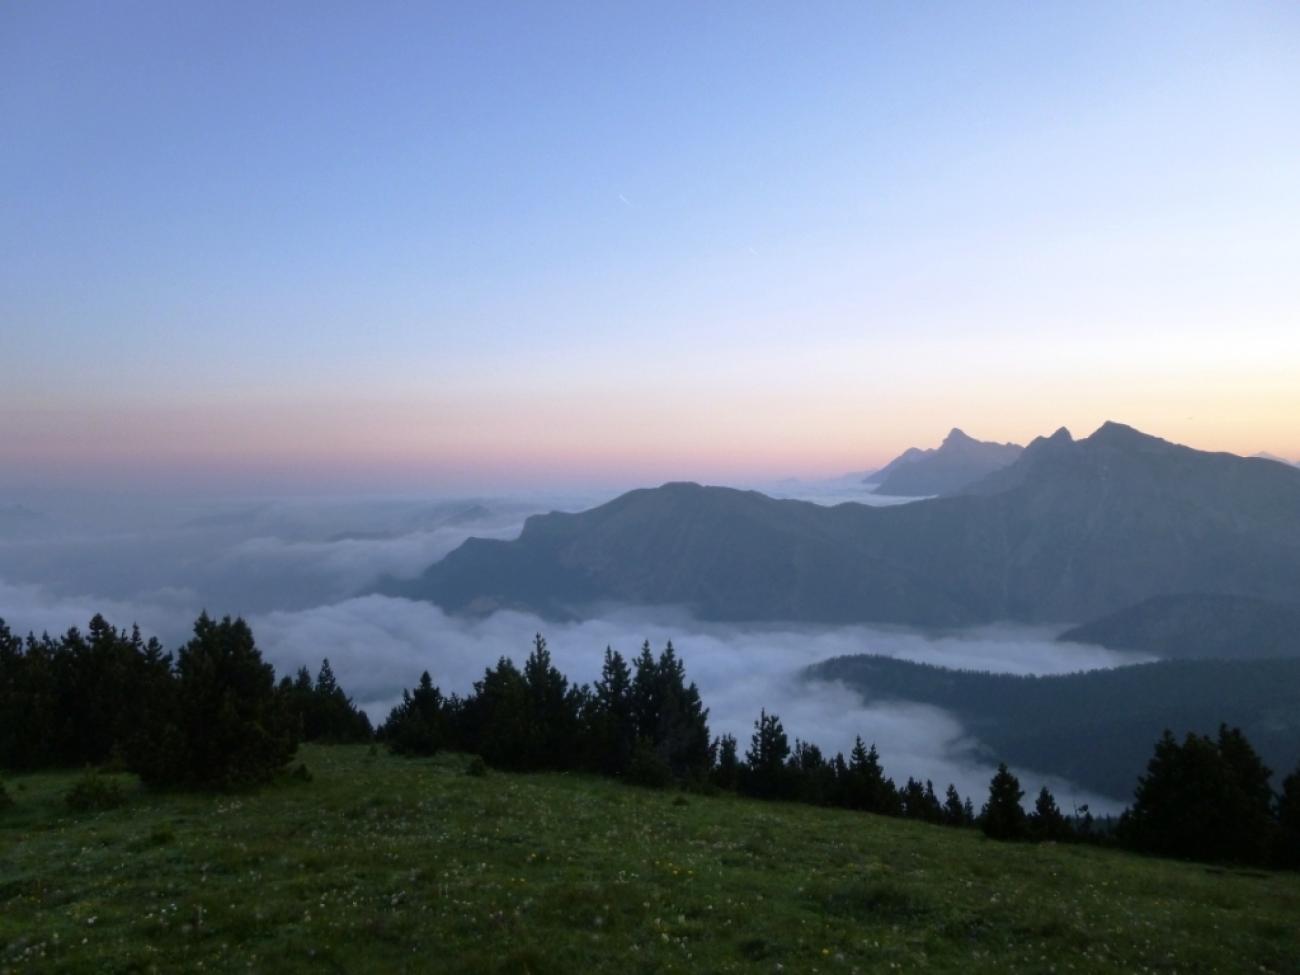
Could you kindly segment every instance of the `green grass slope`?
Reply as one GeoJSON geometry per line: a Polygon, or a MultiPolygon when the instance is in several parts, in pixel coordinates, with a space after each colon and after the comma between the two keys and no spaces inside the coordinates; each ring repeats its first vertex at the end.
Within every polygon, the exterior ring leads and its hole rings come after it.
{"type": "Polygon", "coordinates": [[[995,844],[980,835],[842,811],[642,790],[576,775],[463,775],[464,756],[409,762],[359,747],[303,748],[314,782],[287,780],[254,794],[210,797],[149,794],[129,785],[127,806],[100,814],[74,814],[60,801],[76,774],[41,774],[8,779],[15,807],[0,813],[0,971],[513,972],[972,972],[1292,972],[1300,970],[1300,876],[1223,870],[1076,847],[995,844]]]}

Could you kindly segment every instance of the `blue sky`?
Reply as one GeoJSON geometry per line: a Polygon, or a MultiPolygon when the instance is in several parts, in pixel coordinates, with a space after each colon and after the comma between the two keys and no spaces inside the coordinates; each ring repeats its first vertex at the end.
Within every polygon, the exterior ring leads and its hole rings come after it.
{"type": "Polygon", "coordinates": [[[76,481],[109,468],[125,482],[216,478],[234,484],[453,485],[828,473],[878,463],[908,444],[934,442],[954,423],[987,438],[1022,440],[1066,422],[1082,431],[1112,416],[1200,446],[1300,456],[1300,57],[1300,8],[1293,4],[38,4],[0,7],[0,339],[7,379],[0,395],[0,460],[30,481],[76,481]]]}

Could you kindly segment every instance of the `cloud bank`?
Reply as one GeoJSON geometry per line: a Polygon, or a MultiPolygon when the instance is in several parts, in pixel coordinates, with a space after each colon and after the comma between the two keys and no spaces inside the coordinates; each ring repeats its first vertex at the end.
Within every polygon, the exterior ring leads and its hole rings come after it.
{"type": "MultiPolygon", "coordinates": [[[[733,733],[744,747],[761,707],[779,714],[789,735],[814,742],[830,753],[849,750],[855,734],[877,744],[890,776],[931,778],[940,789],[950,782],[979,801],[992,773],[955,717],[934,707],[904,702],[866,704],[841,685],[805,682],[801,673],[808,665],[837,655],[871,653],[944,666],[1012,673],[1047,674],[1115,666],[1135,658],[1096,647],[1057,644],[1052,629],[1001,625],[938,635],[892,627],[710,624],[680,612],[627,608],[608,611],[599,619],[557,625],[523,613],[501,612],[487,618],[450,617],[430,604],[361,593],[382,576],[411,577],[469,536],[508,538],[518,533],[527,515],[544,509],[584,507],[596,498],[553,501],[276,502],[137,511],[89,521],[57,520],[43,538],[0,538],[0,614],[16,632],[60,632],[101,612],[119,627],[136,622],[171,648],[186,640],[198,611],[246,615],[266,656],[281,674],[305,665],[313,674],[327,656],[346,689],[377,721],[426,668],[445,692],[465,692],[501,655],[523,660],[537,631],[546,635],[558,667],[576,682],[594,681],[606,645],[631,658],[646,639],[657,652],[671,639],[703,693],[713,734],[733,733]]],[[[1114,809],[1118,803],[1079,794],[1068,785],[1021,769],[1027,792],[1045,781],[1067,809],[1072,800],[1114,809]]]]}
{"type": "MultiPolygon", "coordinates": [[[[1135,658],[1100,648],[1054,643],[1054,631],[1022,627],[990,627],[933,637],[907,630],[866,627],[741,627],[702,623],[684,614],[626,609],[589,621],[559,624],[518,612],[500,612],[484,619],[449,616],[430,604],[379,596],[366,596],[304,611],[267,613],[252,620],[260,644],[279,669],[314,668],[327,656],[342,683],[374,719],[381,719],[397,698],[426,668],[445,692],[466,692],[501,655],[522,663],[534,633],[543,632],[558,668],[577,683],[596,680],[604,647],[611,646],[630,658],[647,639],[657,652],[671,639],[704,697],[713,734],[731,733],[746,745],[761,707],[779,714],[789,735],[811,741],[830,753],[849,750],[856,734],[878,745],[887,772],[897,779],[932,778],[940,789],[949,782],[980,800],[993,769],[977,756],[977,745],[953,716],[937,708],[906,702],[864,704],[857,694],[841,685],[804,681],[801,671],[810,664],[841,654],[877,653],[915,661],[1012,673],[1061,673],[1133,662],[1135,658]]],[[[1063,804],[1091,802],[1094,809],[1119,808],[1117,802],[1085,793],[1060,780],[1020,769],[1027,791],[1047,783],[1063,804]]]]}

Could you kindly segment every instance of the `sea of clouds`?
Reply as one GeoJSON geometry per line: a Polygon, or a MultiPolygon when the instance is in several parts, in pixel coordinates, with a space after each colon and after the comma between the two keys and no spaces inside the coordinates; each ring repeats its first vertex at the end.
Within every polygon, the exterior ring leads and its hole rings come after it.
{"type": "MultiPolygon", "coordinates": [[[[1021,674],[1049,674],[1115,666],[1136,659],[1103,648],[1058,643],[1050,627],[998,626],[943,633],[874,626],[730,625],[702,622],[679,610],[630,607],[611,609],[596,619],[558,623],[515,611],[485,617],[454,617],[427,603],[368,594],[381,577],[411,578],[470,536],[514,538],[529,514],[552,509],[580,510],[601,498],[577,496],[562,498],[321,502],[281,500],[238,505],[155,505],[147,511],[111,512],[97,520],[86,511],[44,517],[44,531],[0,538],[0,615],[15,632],[62,632],[100,612],[117,625],[137,624],[172,648],[183,642],[199,610],[248,617],[261,648],[280,674],[305,667],[314,672],[327,657],[346,690],[377,721],[425,669],[445,692],[464,692],[502,655],[522,662],[536,633],[544,633],[557,666],[577,683],[594,681],[607,645],[631,658],[647,640],[657,653],[671,639],[710,710],[710,729],[747,743],[760,707],[778,714],[790,736],[812,741],[829,753],[848,750],[857,734],[877,745],[890,776],[928,778],[980,799],[992,772],[987,756],[950,713],[914,702],[865,702],[843,685],[809,682],[802,677],[806,666],[834,656],[867,652],[945,666],[1021,674]]],[[[1121,802],[1085,794],[1068,783],[1021,769],[1022,783],[1030,795],[1046,783],[1065,807],[1089,801],[1095,810],[1117,809],[1121,802]]]]}

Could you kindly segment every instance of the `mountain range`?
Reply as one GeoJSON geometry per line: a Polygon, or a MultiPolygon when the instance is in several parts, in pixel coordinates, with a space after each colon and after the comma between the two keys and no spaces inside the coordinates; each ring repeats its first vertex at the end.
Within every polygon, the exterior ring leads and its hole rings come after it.
{"type": "Polygon", "coordinates": [[[731,489],[679,483],[637,490],[586,512],[533,516],[515,541],[470,539],[412,581],[387,581],[381,591],[432,601],[450,611],[478,613],[513,607],[560,619],[593,615],[603,604],[680,605],[704,619],[738,621],[889,622],[919,625],[959,625],[1004,620],[1075,623],[1111,614],[1158,596],[1189,594],[1249,596],[1288,604],[1300,590],[1300,470],[1264,460],[1194,450],[1108,422],[1087,438],[1076,440],[1065,429],[1033,441],[1015,461],[954,495],[883,508],[850,503],[827,507],[731,489]]]}
{"type": "Polygon", "coordinates": [[[901,497],[923,497],[954,494],[993,472],[1014,463],[1025,449],[1018,444],[978,441],[954,427],[937,449],[910,448],[879,470],[863,479],[877,494],[901,497]]]}

